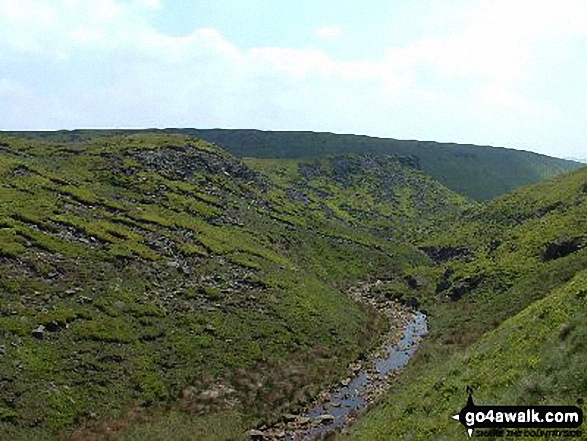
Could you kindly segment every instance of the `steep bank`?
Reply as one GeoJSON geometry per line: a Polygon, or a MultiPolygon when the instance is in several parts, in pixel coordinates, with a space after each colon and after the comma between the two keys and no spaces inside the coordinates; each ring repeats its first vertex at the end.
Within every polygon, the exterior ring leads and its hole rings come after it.
{"type": "Polygon", "coordinates": [[[413,247],[371,235],[368,228],[307,210],[304,203],[286,197],[286,190],[216,146],[184,137],[139,135],[72,144],[42,143],[4,136],[0,140],[0,322],[0,432],[12,439],[50,439],[73,430],[78,440],[98,437],[136,420],[132,415],[156,415],[168,406],[205,424],[196,430],[211,431],[215,414],[231,413],[230,430],[244,434],[246,427],[274,417],[319,390],[330,378],[342,376],[347,365],[389,325],[344,295],[344,289],[356,281],[375,275],[396,277],[408,266],[427,259],[413,247]]]}
{"type": "Polygon", "coordinates": [[[415,268],[413,274],[416,298],[429,312],[431,331],[413,363],[390,393],[387,400],[358,422],[343,439],[385,440],[390,439],[426,440],[431,439],[450,440],[465,436],[461,426],[448,418],[464,405],[467,385],[474,389],[476,403],[509,405],[522,404],[581,405],[587,392],[586,336],[587,288],[587,167],[549,182],[516,191],[468,213],[450,228],[422,239],[420,247],[438,262],[434,267],[415,268]]]}
{"type": "Polygon", "coordinates": [[[362,412],[374,401],[387,392],[395,378],[406,365],[417,349],[421,340],[427,332],[427,324],[425,315],[414,311],[395,301],[378,296],[374,288],[382,284],[379,280],[373,283],[360,283],[350,288],[348,294],[353,300],[374,309],[389,320],[390,328],[379,338],[380,342],[374,350],[362,352],[356,360],[349,364],[346,375],[343,380],[318,394],[302,406],[295,414],[289,413],[282,416],[280,421],[268,427],[262,426],[250,431],[249,435],[252,440],[276,440],[285,439],[291,441],[314,440],[336,433],[352,422],[357,415],[362,412]]]}

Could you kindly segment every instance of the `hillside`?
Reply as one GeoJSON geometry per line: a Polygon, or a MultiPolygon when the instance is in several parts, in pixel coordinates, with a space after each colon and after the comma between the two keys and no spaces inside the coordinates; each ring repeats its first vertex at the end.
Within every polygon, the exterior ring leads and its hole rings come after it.
{"type": "Polygon", "coordinates": [[[378,155],[387,155],[391,154],[415,157],[424,172],[455,192],[476,200],[488,200],[521,186],[528,185],[581,166],[577,163],[528,152],[502,148],[482,146],[376,138],[364,136],[306,132],[271,132],[244,130],[185,130],[179,131],[219,144],[238,156],[299,158],[352,153],[368,153],[378,155]]]}
{"type": "Polygon", "coordinates": [[[458,195],[423,173],[414,157],[362,154],[348,154],[314,159],[285,159],[245,158],[245,163],[262,173],[285,190],[285,196],[293,200],[301,201],[309,213],[326,213],[330,219],[340,221],[353,228],[367,228],[372,234],[385,239],[393,238],[407,240],[420,236],[476,204],[458,195]]]}
{"type": "MultiPolygon", "coordinates": [[[[529,152],[495,147],[378,138],[354,135],[343,135],[328,133],[212,129],[208,130],[190,129],[166,129],[162,132],[191,136],[218,144],[239,157],[274,158],[312,158],[353,153],[362,154],[412,156],[424,172],[455,192],[476,200],[488,200],[522,186],[531,184],[580,167],[579,163],[529,152]]],[[[46,141],[73,142],[116,134],[133,133],[138,131],[105,130],[78,130],[51,132],[20,132],[17,136],[25,136],[46,141]]]]}
{"type": "Polygon", "coordinates": [[[585,342],[587,338],[587,271],[583,270],[568,282],[552,292],[544,299],[536,302],[486,335],[469,349],[456,353],[445,362],[427,366],[427,371],[419,370],[405,377],[393,392],[392,397],[361,420],[344,439],[369,440],[409,439],[414,440],[450,440],[467,438],[463,427],[449,418],[461,409],[466,401],[465,386],[473,386],[476,404],[576,405],[587,391],[585,380],[587,361],[585,354],[585,342]]]}
{"type": "MultiPolygon", "coordinates": [[[[463,406],[464,386],[473,385],[478,402],[531,402],[568,404],[585,394],[585,320],[587,316],[587,167],[482,203],[469,200],[433,178],[424,158],[410,149],[400,152],[338,152],[328,141],[319,156],[266,158],[260,149],[238,158],[216,145],[188,136],[149,131],[79,131],[0,135],[0,417],[0,439],[143,439],[246,439],[248,429],[269,425],[298,409],[329,385],[342,383],[350,363],[363,358],[393,326],[374,307],[396,300],[427,313],[430,332],[386,399],[343,436],[353,439],[454,439],[463,429],[448,417],[463,406]],[[358,286],[370,286],[371,307],[354,302],[348,294],[358,286]]],[[[466,163],[448,160],[461,146],[430,148],[448,168],[466,163]]],[[[508,167],[523,167],[527,158],[539,158],[552,171],[552,159],[513,151],[516,158],[508,167]]],[[[503,150],[468,146],[466,152],[499,152],[503,150]]],[[[511,153],[488,159],[488,170],[511,153]]],[[[465,157],[477,164],[481,156],[465,157]]]]}
{"type": "Polygon", "coordinates": [[[476,402],[482,404],[573,404],[587,394],[585,345],[587,314],[587,249],[587,167],[553,181],[522,189],[472,210],[448,231],[437,231],[417,244],[437,262],[414,269],[412,277],[420,282],[414,294],[429,313],[431,332],[415,362],[384,401],[358,423],[344,439],[453,439],[463,435],[461,427],[448,418],[462,407],[466,399],[465,386],[474,386],[476,402]]]}
{"type": "MultiPolygon", "coordinates": [[[[108,137],[69,144],[39,142],[7,136],[0,137],[0,314],[0,382],[0,432],[10,439],[46,439],[75,430],[73,439],[87,439],[111,431],[118,432],[142,419],[143,411],[200,416],[188,424],[190,430],[210,433],[228,411],[231,423],[223,429],[241,436],[247,429],[287,410],[340,376],[347,364],[374,342],[388,323],[369,309],[354,303],[343,291],[355,281],[377,277],[396,278],[408,267],[429,260],[415,248],[373,233],[370,225],[363,225],[332,203],[330,208],[315,198],[313,210],[301,198],[291,197],[289,184],[255,170],[214,145],[181,136],[143,134],[108,137]]],[[[393,158],[377,170],[378,178],[403,180],[422,191],[421,214],[435,210],[435,203],[458,213],[461,199],[416,171],[401,158],[393,158]],[[428,188],[444,192],[442,198],[424,195],[428,188]]],[[[335,203],[342,201],[338,186],[332,188],[335,203]]],[[[359,161],[354,173],[364,174],[366,165],[359,161]]],[[[353,188],[366,194],[368,188],[355,181],[353,188]]],[[[171,430],[185,430],[185,421],[171,430]]],[[[407,190],[398,184],[400,194],[407,190]]]]}

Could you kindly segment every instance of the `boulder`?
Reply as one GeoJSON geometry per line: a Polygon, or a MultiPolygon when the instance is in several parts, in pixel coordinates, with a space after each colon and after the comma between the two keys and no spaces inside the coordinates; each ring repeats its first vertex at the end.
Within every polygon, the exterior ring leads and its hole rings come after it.
{"type": "Polygon", "coordinates": [[[321,424],[326,424],[330,423],[335,420],[335,417],[333,415],[329,414],[324,414],[315,418],[315,421],[321,424]]]}
{"type": "Polygon", "coordinates": [[[41,340],[44,338],[45,332],[45,326],[41,325],[40,324],[37,328],[32,331],[32,336],[37,339],[41,340]]]}
{"type": "Polygon", "coordinates": [[[61,328],[60,324],[56,321],[55,320],[46,324],[46,325],[45,329],[50,332],[56,332],[60,330],[61,328]]]}
{"type": "Polygon", "coordinates": [[[298,420],[298,417],[295,415],[291,414],[287,413],[289,414],[285,414],[283,417],[284,422],[288,423],[289,422],[294,422],[298,420]]]}
{"type": "Polygon", "coordinates": [[[248,432],[248,436],[249,436],[251,440],[258,441],[265,440],[265,433],[262,431],[255,429],[253,429],[248,432]]]}

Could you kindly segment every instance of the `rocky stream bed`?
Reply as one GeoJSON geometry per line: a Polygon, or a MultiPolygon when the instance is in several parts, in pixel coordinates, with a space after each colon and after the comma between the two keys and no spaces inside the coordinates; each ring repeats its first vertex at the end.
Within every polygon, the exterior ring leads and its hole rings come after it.
{"type": "Polygon", "coordinates": [[[427,332],[427,319],[423,313],[411,310],[392,300],[381,300],[371,294],[371,288],[379,282],[373,284],[363,283],[352,288],[349,293],[355,300],[373,306],[390,319],[391,326],[378,349],[349,365],[348,376],[337,385],[321,393],[298,413],[284,415],[281,421],[270,427],[260,427],[249,432],[250,440],[267,440],[306,441],[320,439],[341,430],[351,422],[357,415],[388,390],[394,378],[409,361],[427,332]]]}

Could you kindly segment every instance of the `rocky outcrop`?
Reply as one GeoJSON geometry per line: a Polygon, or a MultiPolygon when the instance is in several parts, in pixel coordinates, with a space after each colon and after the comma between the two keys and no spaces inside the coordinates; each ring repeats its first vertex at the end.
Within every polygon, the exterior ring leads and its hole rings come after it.
{"type": "Polygon", "coordinates": [[[422,251],[436,263],[444,263],[452,260],[468,258],[471,256],[471,252],[470,248],[466,247],[420,247],[419,249],[422,251]]]}
{"type": "Polygon", "coordinates": [[[540,256],[541,260],[545,262],[565,257],[580,250],[584,245],[585,237],[576,237],[571,239],[560,238],[553,242],[547,244],[546,248],[542,252],[540,256]]]}

